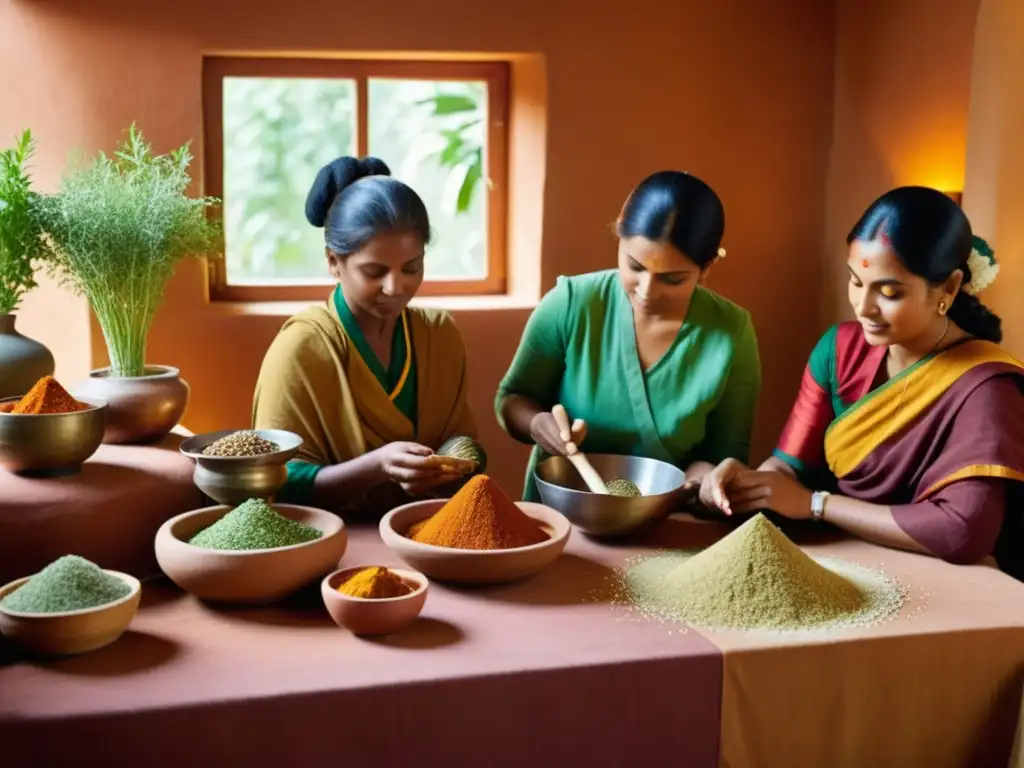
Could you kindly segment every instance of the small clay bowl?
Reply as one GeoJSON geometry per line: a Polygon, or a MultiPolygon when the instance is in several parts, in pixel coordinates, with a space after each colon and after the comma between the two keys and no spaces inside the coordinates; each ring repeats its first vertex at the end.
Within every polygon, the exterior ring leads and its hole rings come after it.
{"type": "Polygon", "coordinates": [[[220,550],[195,546],[187,542],[193,535],[217,521],[234,508],[226,505],[204,508],[179,515],[165,522],[155,536],[155,554],[160,568],[181,589],[205,600],[246,604],[268,603],[284,598],[336,568],[347,547],[347,530],[341,518],[324,510],[297,505],[271,504],[272,508],[285,517],[320,530],[323,535],[317,540],[284,547],[254,550],[220,550]]]}
{"type": "Polygon", "coordinates": [[[357,572],[368,566],[347,567],[329,574],[321,583],[321,593],[326,608],[337,625],[357,635],[379,635],[393,633],[408,625],[418,617],[425,603],[428,589],[428,580],[422,573],[407,569],[388,568],[413,589],[400,597],[377,599],[358,598],[338,591],[338,587],[357,572]]]}
{"type": "MultiPolygon", "coordinates": [[[[127,628],[137,612],[141,596],[141,583],[130,574],[105,569],[106,574],[120,579],[130,586],[131,592],[121,599],[104,605],[71,611],[46,613],[30,613],[11,610],[0,606],[0,633],[32,653],[43,656],[65,656],[86,653],[113,643],[127,628]]],[[[0,587],[0,600],[25,584],[32,577],[24,577],[0,587]]]]}
{"type": "Polygon", "coordinates": [[[545,505],[527,502],[516,502],[516,506],[539,524],[549,537],[545,541],[524,547],[499,550],[474,550],[440,547],[413,541],[406,534],[413,525],[431,516],[443,507],[447,499],[417,501],[397,508],[386,514],[380,522],[379,531],[383,542],[407,564],[437,581],[477,585],[506,583],[532,576],[559,558],[566,546],[572,527],[567,518],[557,511],[545,505]]]}

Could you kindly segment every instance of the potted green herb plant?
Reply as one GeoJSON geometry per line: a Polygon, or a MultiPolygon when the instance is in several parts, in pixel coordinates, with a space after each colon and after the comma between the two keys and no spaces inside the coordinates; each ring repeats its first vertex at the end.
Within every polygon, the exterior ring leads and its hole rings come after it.
{"type": "Polygon", "coordinates": [[[17,139],[13,147],[0,150],[0,399],[24,395],[40,377],[54,374],[55,363],[51,352],[43,345],[18,333],[15,328],[15,314],[25,293],[36,286],[35,271],[46,250],[40,227],[38,195],[32,191],[27,166],[35,147],[30,131],[26,130],[17,139]]]}
{"type": "Polygon", "coordinates": [[[124,143],[111,156],[101,153],[93,161],[66,173],[58,193],[44,198],[44,225],[52,250],[50,261],[54,272],[66,284],[87,298],[102,329],[111,366],[93,371],[87,381],[73,390],[76,394],[104,399],[108,404],[108,427],[103,441],[110,443],[152,442],[163,437],[180,421],[188,402],[189,389],[176,368],[146,364],[146,339],[167,285],[181,259],[213,256],[219,247],[218,226],[207,214],[214,198],[188,196],[190,151],[188,143],[164,155],[156,155],[133,124],[124,143]]]}

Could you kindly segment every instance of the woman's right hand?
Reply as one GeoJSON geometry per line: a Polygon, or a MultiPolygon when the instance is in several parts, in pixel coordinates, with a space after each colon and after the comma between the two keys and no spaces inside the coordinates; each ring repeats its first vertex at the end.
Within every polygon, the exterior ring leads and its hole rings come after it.
{"type": "Polygon", "coordinates": [[[530,423],[530,434],[533,440],[545,451],[550,455],[559,456],[567,456],[567,446],[570,442],[578,447],[585,438],[587,433],[587,428],[585,422],[579,419],[572,423],[568,442],[560,429],[557,421],[552,412],[542,411],[533,418],[530,423]]]}
{"type": "Polygon", "coordinates": [[[699,493],[699,500],[706,507],[720,510],[727,515],[731,515],[732,511],[727,493],[728,486],[742,473],[749,471],[748,467],[735,459],[729,458],[719,464],[703,478],[699,493]]]}
{"type": "Polygon", "coordinates": [[[375,451],[382,476],[396,483],[410,496],[420,496],[434,489],[459,479],[462,475],[445,472],[439,464],[431,459],[435,452],[429,448],[413,442],[392,442],[375,451]]]}

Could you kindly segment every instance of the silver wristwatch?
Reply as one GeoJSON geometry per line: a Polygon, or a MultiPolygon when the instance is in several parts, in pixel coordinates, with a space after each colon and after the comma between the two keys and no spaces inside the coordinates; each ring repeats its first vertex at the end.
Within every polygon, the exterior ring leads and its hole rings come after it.
{"type": "Polygon", "coordinates": [[[817,491],[812,493],[811,498],[810,510],[811,514],[811,519],[815,521],[821,521],[824,517],[826,502],[830,495],[827,491],[817,491]]]}

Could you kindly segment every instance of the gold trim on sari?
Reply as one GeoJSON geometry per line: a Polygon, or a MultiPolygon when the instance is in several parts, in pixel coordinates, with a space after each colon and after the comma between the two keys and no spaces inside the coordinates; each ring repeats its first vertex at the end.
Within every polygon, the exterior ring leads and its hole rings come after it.
{"type": "Polygon", "coordinates": [[[961,480],[975,478],[998,478],[1024,482],[1024,473],[1005,466],[990,464],[973,464],[962,468],[948,475],[928,488],[924,493],[919,495],[915,500],[919,500],[929,497],[945,487],[961,480]]]}
{"type": "Polygon", "coordinates": [[[924,359],[863,398],[832,423],[825,435],[826,458],[834,476],[841,479],[851,473],[876,449],[913,424],[962,376],[979,365],[994,363],[1009,364],[1019,368],[1021,364],[997,345],[989,342],[972,340],[924,359]]]}

